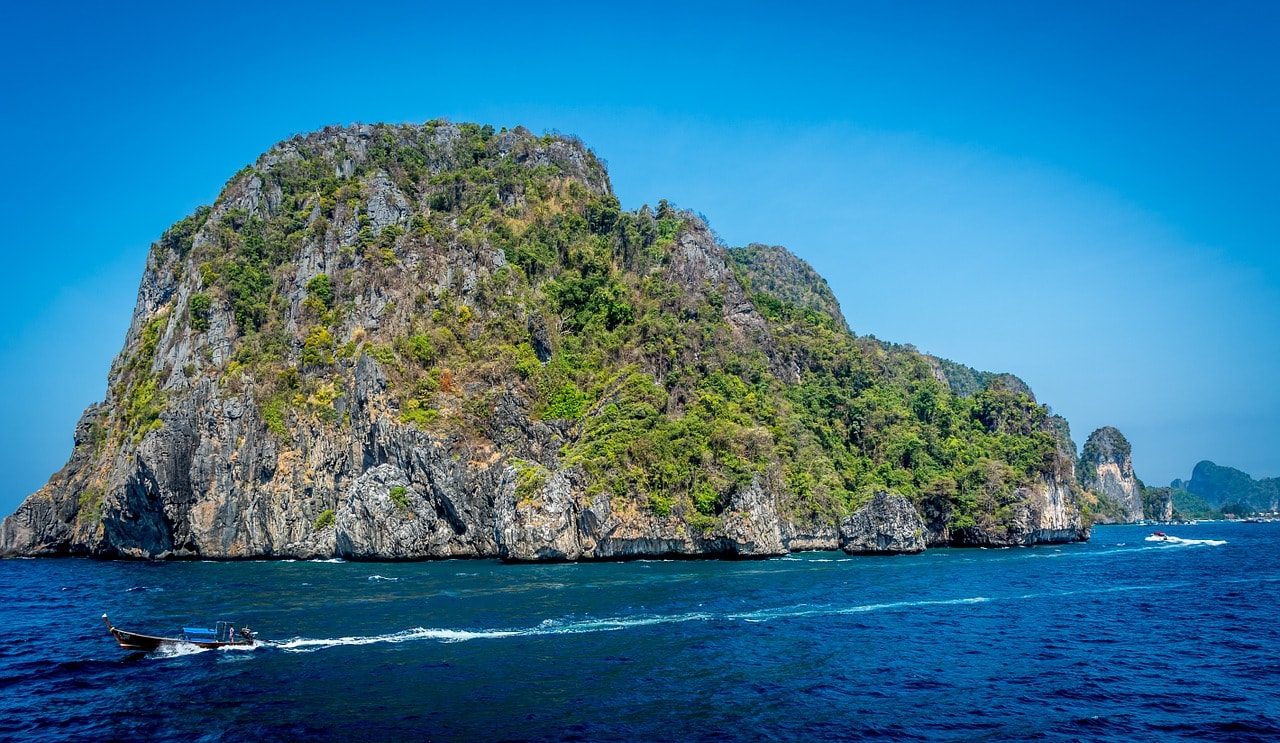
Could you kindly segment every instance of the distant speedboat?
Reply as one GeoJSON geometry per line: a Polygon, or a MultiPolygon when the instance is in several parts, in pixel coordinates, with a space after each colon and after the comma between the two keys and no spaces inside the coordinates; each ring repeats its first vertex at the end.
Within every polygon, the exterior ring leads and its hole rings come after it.
{"type": "Polygon", "coordinates": [[[165,645],[191,644],[202,648],[241,647],[253,647],[256,641],[256,633],[244,626],[237,632],[231,622],[217,621],[213,629],[184,627],[180,638],[170,638],[139,634],[118,629],[111,624],[107,615],[103,613],[102,617],[107,626],[109,632],[123,649],[148,652],[153,651],[165,645]]]}
{"type": "Polygon", "coordinates": [[[1146,541],[1165,542],[1172,542],[1181,541],[1176,537],[1172,537],[1161,531],[1155,531],[1150,536],[1146,537],[1146,541]]]}

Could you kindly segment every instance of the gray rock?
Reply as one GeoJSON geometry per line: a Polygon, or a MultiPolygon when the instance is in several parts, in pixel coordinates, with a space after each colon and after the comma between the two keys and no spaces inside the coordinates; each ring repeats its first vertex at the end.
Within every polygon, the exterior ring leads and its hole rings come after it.
{"type": "Polygon", "coordinates": [[[375,236],[380,235],[385,227],[406,222],[409,214],[409,202],[392,181],[383,174],[379,173],[368,180],[368,189],[370,193],[367,205],[367,212],[370,219],[370,226],[375,236]]]}
{"type": "Polygon", "coordinates": [[[786,554],[788,549],[783,540],[781,521],[777,508],[776,490],[766,489],[761,477],[757,475],[747,487],[736,491],[731,497],[729,506],[721,517],[724,533],[736,555],[747,557],[762,557],[786,554]]]}
{"type": "Polygon", "coordinates": [[[580,521],[581,515],[575,492],[581,487],[575,472],[567,470],[558,471],[528,500],[518,500],[515,495],[515,470],[509,468],[509,478],[503,492],[504,503],[498,518],[499,541],[502,545],[502,555],[505,559],[517,561],[553,561],[578,560],[584,556],[580,521]]]}
{"type": "Polygon", "coordinates": [[[454,532],[450,524],[440,517],[430,494],[421,493],[404,472],[390,464],[381,464],[363,472],[348,489],[342,505],[336,513],[334,544],[336,556],[355,559],[417,559],[431,557],[447,557],[451,555],[450,545],[454,532]],[[403,487],[402,504],[393,499],[393,490],[403,487]]]}
{"type": "Polygon", "coordinates": [[[910,502],[904,497],[882,491],[875,494],[870,503],[840,522],[840,548],[848,554],[885,554],[918,553],[924,551],[927,545],[925,524],[910,502]]]}

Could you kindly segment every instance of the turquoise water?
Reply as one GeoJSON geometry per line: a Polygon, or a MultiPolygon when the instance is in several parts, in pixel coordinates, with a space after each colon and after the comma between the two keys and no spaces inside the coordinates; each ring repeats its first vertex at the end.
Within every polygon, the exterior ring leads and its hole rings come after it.
{"type": "Polygon", "coordinates": [[[1157,545],[1141,527],[1100,527],[1090,543],[1001,550],[933,550],[922,555],[873,558],[814,552],[764,561],[641,561],[621,563],[509,565],[486,561],[414,563],[270,562],[153,564],[69,559],[0,561],[0,623],[9,641],[0,646],[0,737],[16,740],[119,739],[174,740],[1009,740],[1275,740],[1280,733],[1280,524],[1203,524],[1166,530],[1194,542],[1157,545]],[[126,652],[109,639],[100,617],[105,612],[122,628],[158,635],[223,618],[250,625],[275,643],[252,650],[126,652]]]}

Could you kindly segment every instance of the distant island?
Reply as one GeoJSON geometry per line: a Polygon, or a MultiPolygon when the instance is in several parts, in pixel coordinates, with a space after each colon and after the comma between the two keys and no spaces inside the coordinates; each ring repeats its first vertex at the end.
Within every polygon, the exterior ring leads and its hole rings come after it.
{"type": "Polygon", "coordinates": [[[1131,446],[1121,432],[1111,427],[1105,427],[1093,433],[1084,446],[1078,470],[1092,521],[1099,523],[1129,523],[1139,521],[1167,521],[1197,519],[1228,519],[1249,517],[1259,513],[1273,513],[1280,509],[1280,478],[1267,478],[1259,481],[1239,470],[1202,460],[1195,466],[1190,481],[1176,480],[1168,487],[1149,487],[1136,477],[1131,459],[1131,446]]]}
{"type": "MultiPolygon", "coordinates": [[[[106,399],[84,411],[69,462],[0,525],[0,554],[142,558],[344,557],[351,559],[500,558],[510,560],[589,560],[661,555],[759,557],[817,548],[862,553],[917,552],[933,546],[1007,546],[1088,539],[1090,523],[1190,511],[1192,494],[1216,509],[1223,478],[1198,470],[1185,490],[1152,495],[1134,477],[1127,443],[1116,429],[1099,429],[1078,456],[1066,421],[1050,412],[1017,376],[984,372],[853,331],[823,278],[782,246],[723,246],[702,218],[664,202],[631,211],[621,209],[601,160],[576,138],[435,120],[426,124],[335,127],[283,141],[231,178],[216,201],[168,228],[150,250],[124,346],[111,368],[106,399]]],[[[1259,508],[1275,481],[1263,481],[1240,502],[1259,508]]]]}
{"type": "Polygon", "coordinates": [[[1257,481],[1245,472],[1208,461],[1202,461],[1195,466],[1189,481],[1174,480],[1168,488],[1157,488],[1152,491],[1158,498],[1168,498],[1176,514],[1186,518],[1245,518],[1261,513],[1274,513],[1280,510],[1280,478],[1264,478],[1257,481]]]}

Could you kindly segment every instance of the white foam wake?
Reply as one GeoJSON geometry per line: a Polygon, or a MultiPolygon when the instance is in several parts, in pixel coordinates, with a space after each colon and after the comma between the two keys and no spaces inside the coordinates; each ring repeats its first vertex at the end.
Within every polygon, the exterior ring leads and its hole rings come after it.
{"type": "Polygon", "coordinates": [[[518,635],[519,631],[503,630],[476,630],[478,631],[418,628],[384,635],[366,636],[350,636],[326,639],[297,638],[275,644],[281,649],[297,652],[312,652],[333,647],[366,645],[386,643],[394,644],[413,641],[434,640],[445,642],[458,642],[477,639],[508,637],[518,635]]]}
{"type": "Polygon", "coordinates": [[[924,607],[939,607],[983,604],[994,601],[1058,598],[1084,593],[1141,590],[1150,590],[1150,586],[1115,586],[1099,590],[1059,593],[1042,593],[994,598],[979,596],[944,599],[929,599],[862,604],[848,606],[811,604],[736,612],[716,613],[697,612],[663,615],[639,615],[631,617],[581,618],[571,617],[545,620],[533,627],[482,629],[416,628],[388,634],[331,638],[296,638],[270,644],[287,652],[310,652],[337,647],[427,641],[448,643],[490,639],[582,634],[625,630],[656,625],[695,621],[737,621],[755,623],[786,619],[850,615],[882,611],[907,610],[924,607]]]}
{"type": "Polygon", "coordinates": [[[991,600],[983,596],[957,599],[909,601],[861,605],[848,607],[814,606],[809,608],[797,607],[730,613],[720,615],[698,612],[668,615],[642,615],[624,618],[548,619],[533,627],[471,630],[421,627],[383,635],[355,636],[322,639],[314,638],[296,638],[273,644],[278,648],[291,652],[310,652],[337,647],[427,641],[450,643],[477,640],[578,634],[617,631],[662,624],[717,620],[759,622],[778,619],[841,615],[927,606],[939,606],[982,603],[991,600]]]}
{"type": "Polygon", "coordinates": [[[450,643],[476,640],[618,631],[631,628],[658,624],[713,619],[710,614],[692,613],[676,615],[648,615],[626,618],[613,618],[570,620],[560,619],[544,621],[535,627],[523,628],[467,630],[463,629],[417,628],[389,634],[368,636],[353,636],[325,639],[297,638],[276,643],[275,647],[292,652],[311,652],[335,647],[368,645],[388,643],[393,644],[426,640],[450,643]]]}
{"type": "Polygon", "coordinates": [[[246,644],[228,645],[215,648],[208,648],[187,642],[165,642],[156,649],[148,653],[148,657],[161,659],[176,658],[216,651],[222,653],[238,654],[249,653],[262,648],[269,644],[262,641],[258,641],[250,645],[246,644]]]}
{"type": "Polygon", "coordinates": [[[781,609],[769,609],[727,614],[727,619],[758,622],[767,620],[821,616],[834,616],[856,614],[878,611],[913,608],[925,606],[942,606],[984,603],[991,600],[985,597],[969,597],[955,599],[906,601],[858,605],[845,607],[832,606],[792,607],[781,609]]]}
{"type": "Polygon", "coordinates": [[[1145,538],[1145,541],[1166,544],[1172,546],[1219,546],[1227,544],[1227,540],[1199,539],[1186,539],[1168,535],[1162,536],[1152,535],[1145,538]]]}

